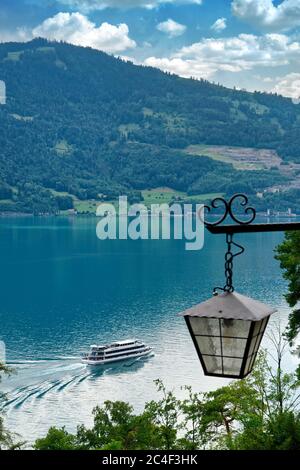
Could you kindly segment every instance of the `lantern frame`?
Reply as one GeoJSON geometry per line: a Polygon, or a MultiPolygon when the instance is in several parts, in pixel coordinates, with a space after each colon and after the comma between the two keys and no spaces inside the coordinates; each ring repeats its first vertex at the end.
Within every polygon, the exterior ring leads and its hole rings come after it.
{"type": "Polygon", "coordinates": [[[179,315],[184,317],[203,369],[205,375],[210,376],[217,377],[241,379],[250,374],[253,368],[261,342],[265,332],[270,316],[277,311],[277,310],[265,304],[235,292],[225,292],[219,295],[215,295],[210,299],[187,310],[179,315]],[[216,373],[209,371],[205,359],[214,358],[222,364],[218,366],[220,371],[216,373]],[[227,361],[240,361],[239,373],[229,373],[225,371],[231,368],[223,364],[227,361]],[[226,345],[226,340],[242,344],[242,349],[237,350],[237,354],[227,353],[231,348],[226,345]],[[212,342],[209,347],[215,348],[214,340],[218,343],[219,352],[205,352],[207,345],[205,346],[204,338],[211,338],[212,342]],[[215,328],[210,334],[206,331],[201,332],[193,323],[193,319],[201,319],[206,320],[201,327],[208,329],[215,328]],[[240,331],[235,334],[227,332],[229,327],[226,322],[234,322],[229,326],[235,328],[240,331]],[[208,324],[213,322],[213,326],[208,324]],[[201,337],[203,341],[201,344],[201,337]]]}
{"type": "MultiPolygon", "coordinates": [[[[200,348],[196,340],[196,336],[206,336],[204,335],[195,335],[190,324],[188,317],[185,317],[185,320],[196,350],[205,376],[209,376],[213,377],[235,379],[241,379],[245,378],[252,372],[254,364],[256,359],[263,335],[264,335],[269,319],[268,318],[263,329],[263,331],[256,350],[251,359],[248,370],[246,372],[246,365],[249,358],[248,354],[249,354],[251,343],[254,338],[253,334],[255,326],[255,322],[251,322],[249,331],[249,335],[246,341],[246,345],[244,355],[242,358],[238,356],[233,357],[231,356],[213,356],[216,357],[220,357],[222,362],[222,373],[217,373],[209,372],[204,361],[203,356],[209,356],[201,353],[200,348]],[[230,374],[224,373],[224,367],[223,358],[234,359],[242,359],[242,362],[240,370],[240,374],[230,374]]],[[[245,338],[233,337],[231,338],[238,339],[243,339],[245,338]]],[[[218,319],[220,323],[222,319],[218,319]]],[[[257,338],[260,337],[258,333],[257,338]]],[[[220,328],[221,331],[221,325],[220,328]]]]}

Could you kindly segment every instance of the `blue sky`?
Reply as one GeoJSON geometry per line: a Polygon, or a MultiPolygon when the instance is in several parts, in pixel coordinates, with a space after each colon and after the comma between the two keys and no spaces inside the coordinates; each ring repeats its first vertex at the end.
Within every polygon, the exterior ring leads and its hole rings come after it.
{"type": "Polygon", "coordinates": [[[93,47],[115,55],[128,58],[136,63],[154,66],[187,77],[205,78],[232,87],[275,91],[296,99],[300,96],[300,0],[138,0],[0,0],[0,41],[26,41],[38,36],[61,40],[80,45],[93,47]]]}

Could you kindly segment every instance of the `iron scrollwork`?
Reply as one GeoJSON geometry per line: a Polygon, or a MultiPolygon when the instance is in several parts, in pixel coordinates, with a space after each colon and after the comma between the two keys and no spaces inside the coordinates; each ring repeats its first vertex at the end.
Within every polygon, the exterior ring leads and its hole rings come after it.
{"type": "Polygon", "coordinates": [[[203,206],[199,216],[201,220],[205,226],[215,226],[219,225],[225,221],[228,216],[236,223],[240,225],[249,225],[255,220],[256,216],[256,210],[252,207],[248,206],[248,197],[243,194],[236,194],[228,201],[221,197],[218,197],[211,201],[211,206],[205,205],[203,206]],[[213,222],[209,222],[205,220],[205,212],[211,214],[214,209],[220,209],[223,205],[224,209],[224,213],[217,221],[213,222]],[[250,218],[248,220],[244,220],[234,214],[234,204],[237,200],[240,206],[244,207],[244,215],[250,215],[250,218]]]}
{"type": "MultiPolygon", "coordinates": [[[[256,219],[256,210],[252,207],[248,206],[248,197],[243,194],[236,194],[228,201],[221,197],[216,198],[211,202],[211,206],[205,205],[203,206],[201,211],[198,215],[205,226],[216,226],[222,224],[229,216],[234,223],[241,225],[249,225],[256,219]],[[209,215],[215,209],[219,209],[223,206],[224,208],[224,213],[216,222],[209,222],[204,220],[205,210],[209,215]],[[243,215],[249,216],[247,220],[244,220],[239,216],[234,213],[234,203],[239,201],[239,205],[244,209],[243,215]]],[[[233,241],[233,234],[226,233],[227,251],[225,255],[225,273],[226,283],[224,287],[215,287],[213,293],[217,296],[218,290],[229,293],[234,292],[233,279],[233,259],[237,256],[241,255],[245,250],[242,246],[233,241]],[[232,245],[240,250],[236,253],[232,253],[232,245]]]]}

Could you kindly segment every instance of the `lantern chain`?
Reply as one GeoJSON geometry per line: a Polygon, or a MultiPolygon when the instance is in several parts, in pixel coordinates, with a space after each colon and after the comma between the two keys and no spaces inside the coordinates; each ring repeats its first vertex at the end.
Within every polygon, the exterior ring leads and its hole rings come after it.
{"type": "Polygon", "coordinates": [[[221,290],[225,292],[230,293],[234,292],[233,279],[233,259],[237,256],[241,255],[245,251],[242,246],[233,241],[233,234],[226,233],[227,251],[225,255],[225,272],[226,284],[222,287],[216,287],[214,290],[214,294],[217,295],[217,290],[221,290]],[[241,250],[237,253],[233,253],[232,246],[238,247],[241,250]]]}

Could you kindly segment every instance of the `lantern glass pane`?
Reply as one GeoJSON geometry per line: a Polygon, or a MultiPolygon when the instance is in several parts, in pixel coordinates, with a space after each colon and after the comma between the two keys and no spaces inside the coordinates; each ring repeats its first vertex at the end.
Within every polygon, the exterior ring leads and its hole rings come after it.
{"type": "Polygon", "coordinates": [[[249,320],[241,320],[216,318],[198,317],[188,317],[191,333],[196,344],[198,353],[204,363],[206,373],[210,375],[240,377],[244,376],[251,372],[263,335],[268,319],[268,317],[260,321],[253,322],[249,320]],[[246,349],[250,341],[250,346],[246,356],[246,349]]]}
{"type": "Polygon", "coordinates": [[[222,337],[222,346],[223,356],[237,357],[242,358],[244,357],[247,340],[246,339],[242,339],[222,337]]]}
{"type": "Polygon", "coordinates": [[[262,336],[262,333],[257,336],[253,337],[251,343],[249,351],[249,355],[253,355],[252,354],[257,352],[259,348],[263,334],[262,336]]]}
{"type": "Polygon", "coordinates": [[[211,356],[203,356],[203,360],[206,367],[208,373],[213,374],[220,374],[220,376],[223,372],[222,367],[222,359],[221,357],[211,356]]]}
{"type": "Polygon", "coordinates": [[[251,360],[250,365],[250,369],[251,371],[254,365],[254,363],[256,356],[256,354],[253,354],[251,360]]]}
{"type": "Polygon", "coordinates": [[[201,354],[214,355],[221,355],[221,342],[220,337],[199,336],[196,336],[196,340],[198,344],[201,354]]]}
{"type": "Polygon", "coordinates": [[[242,359],[230,358],[225,358],[224,356],[223,361],[224,374],[228,375],[232,375],[239,376],[240,374],[242,363],[242,359]]]}
{"type": "Polygon", "coordinates": [[[266,317],[265,319],[264,317],[263,323],[261,329],[261,330],[263,333],[267,325],[269,318],[270,317],[266,317]]]}
{"type": "Polygon", "coordinates": [[[252,321],[243,320],[239,320],[223,319],[221,320],[222,332],[222,336],[225,336],[239,338],[248,338],[251,322],[252,321]]]}
{"type": "Polygon", "coordinates": [[[253,335],[254,336],[255,336],[260,333],[262,326],[264,322],[264,320],[260,320],[262,321],[255,322],[254,330],[253,335]]]}
{"type": "Polygon", "coordinates": [[[257,343],[256,343],[254,352],[255,354],[257,353],[260,346],[260,345],[262,338],[262,336],[264,335],[260,334],[257,339],[257,343]]]}
{"type": "Polygon", "coordinates": [[[245,374],[248,374],[249,373],[251,369],[250,370],[250,365],[252,360],[252,356],[249,356],[246,363],[245,370],[245,374]]]}
{"type": "Polygon", "coordinates": [[[189,319],[191,327],[193,331],[194,335],[220,336],[220,332],[219,319],[210,318],[198,317],[190,317],[189,319]]]}
{"type": "Polygon", "coordinates": [[[252,338],[249,350],[249,356],[250,356],[254,353],[254,349],[256,345],[257,340],[257,336],[256,336],[252,338]]]}

